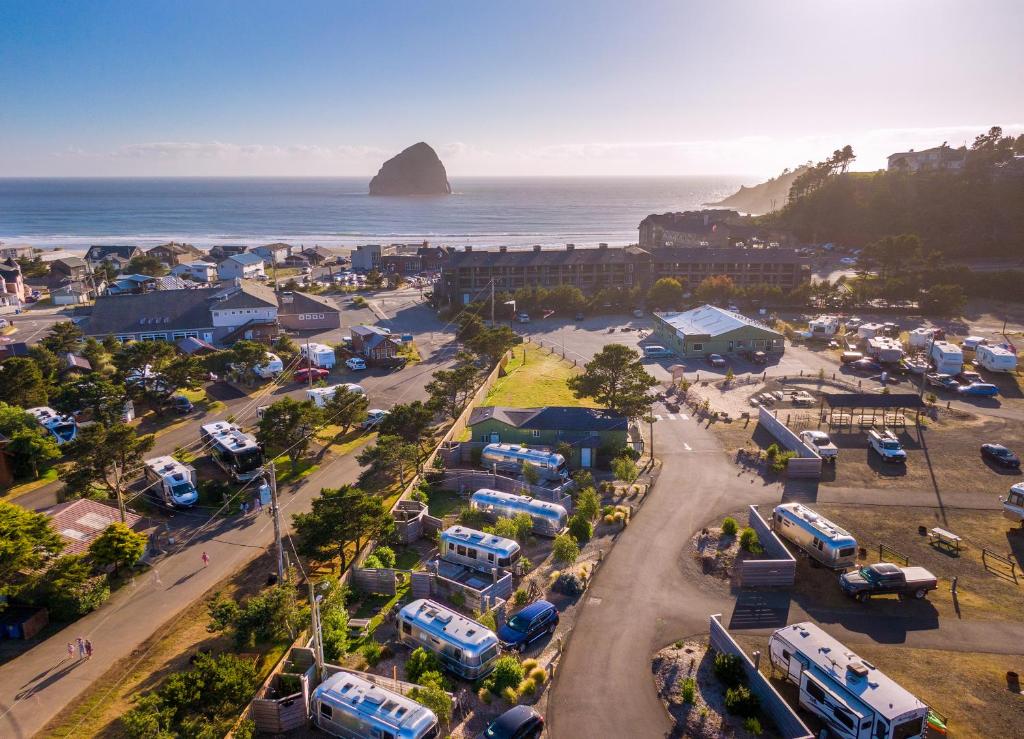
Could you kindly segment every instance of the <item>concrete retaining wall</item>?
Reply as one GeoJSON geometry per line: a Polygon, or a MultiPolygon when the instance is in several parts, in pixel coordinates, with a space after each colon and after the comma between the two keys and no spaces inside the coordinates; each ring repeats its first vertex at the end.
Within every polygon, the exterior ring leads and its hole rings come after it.
{"type": "Polygon", "coordinates": [[[741,587],[767,587],[790,586],[795,582],[796,560],[760,514],[756,505],[749,505],[749,527],[754,528],[767,558],[755,560],[745,560],[740,563],[738,575],[741,587]]]}
{"type": "Polygon", "coordinates": [[[721,614],[714,614],[709,618],[709,641],[712,648],[719,652],[736,655],[740,660],[747,677],[748,687],[759,698],[762,710],[773,720],[783,739],[814,739],[814,736],[797,714],[781,696],[740,647],[732,638],[728,631],[720,622],[721,614]]]}
{"type": "Polygon", "coordinates": [[[759,410],[759,423],[775,437],[785,449],[795,452],[797,457],[790,459],[787,464],[787,475],[791,477],[799,477],[820,478],[822,461],[815,449],[801,440],[798,434],[791,430],[770,411],[762,406],[759,410]]]}

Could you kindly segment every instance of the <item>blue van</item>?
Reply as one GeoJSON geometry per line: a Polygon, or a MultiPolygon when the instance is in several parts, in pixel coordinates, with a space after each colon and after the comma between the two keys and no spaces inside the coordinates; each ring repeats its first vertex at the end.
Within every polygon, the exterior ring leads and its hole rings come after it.
{"type": "Polygon", "coordinates": [[[498,630],[498,638],[501,644],[502,648],[520,651],[524,650],[532,643],[546,634],[553,634],[559,622],[559,615],[555,606],[546,600],[538,600],[524,608],[514,615],[503,625],[498,630]]]}

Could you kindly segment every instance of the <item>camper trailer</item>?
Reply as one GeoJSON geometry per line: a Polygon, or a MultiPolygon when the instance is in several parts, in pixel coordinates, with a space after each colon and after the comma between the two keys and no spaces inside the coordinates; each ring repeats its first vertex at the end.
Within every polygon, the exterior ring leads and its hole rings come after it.
{"type": "Polygon", "coordinates": [[[365,737],[390,737],[394,739],[434,739],[439,736],[438,720],[431,710],[410,698],[379,686],[357,674],[341,671],[326,678],[312,693],[310,703],[313,723],[321,730],[331,735],[351,739],[361,739],[365,737]]]}
{"type": "Polygon", "coordinates": [[[777,534],[793,543],[814,559],[831,569],[842,569],[856,564],[857,542],[851,534],[807,507],[799,503],[782,503],[774,509],[772,526],[777,534]]]}
{"type": "Polygon", "coordinates": [[[419,598],[402,608],[398,616],[399,637],[402,642],[411,648],[422,647],[436,656],[449,671],[466,680],[476,680],[490,673],[499,655],[499,643],[496,634],[483,625],[433,601],[419,598]]]}
{"type": "Polygon", "coordinates": [[[490,572],[495,568],[509,568],[518,561],[521,553],[519,544],[514,540],[482,532],[462,526],[451,526],[440,533],[440,557],[445,561],[467,566],[485,572],[490,572]]]}
{"type": "Polygon", "coordinates": [[[839,321],[838,317],[829,315],[822,315],[809,321],[806,337],[810,339],[819,339],[824,340],[831,339],[838,332],[839,326],[839,321]]]}
{"type": "Polygon", "coordinates": [[[926,735],[929,716],[929,707],[880,671],[874,665],[859,657],[815,624],[804,622],[781,628],[773,633],[769,641],[769,654],[773,671],[780,670],[787,680],[799,688],[799,705],[822,720],[827,725],[829,734],[842,739],[920,739],[926,735]]]}
{"type": "Polygon", "coordinates": [[[493,443],[486,446],[482,451],[480,465],[488,469],[495,468],[501,471],[520,473],[523,466],[530,466],[538,473],[541,479],[548,481],[566,479],[569,475],[563,455],[513,444],[493,443]]]}
{"type": "Polygon", "coordinates": [[[898,340],[879,335],[867,339],[867,353],[883,363],[894,363],[899,362],[902,358],[904,353],[902,345],[898,340]]]}
{"type": "Polygon", "coordinates": [[[857,336],[864,340],[884,335],[884,325],[879,323],[863,323],[857,329],[857,336]]]}
{"type": "Polygon", "coordinates": [[[1002,505],[1004,517],[1024,527],[1024,483],[1017,483],[1011,487],[1007,497],[1000,497],[1000,501],[1002,505]]]}
{"type": "Polygon", "coordinates": [[[224,421],[201,425],[200,432],[200,441],[209,447],[210,455],[214,462],[224,470],[234,481],[243,482],[257,478],[262,474],[264,461],[263,450],[257,443],[254,437],[241,431],[236,425],[224,421]]]}
{"type": "Polygon", "coordinates": [[[306,390],[307,400],[312,400],[317,407],[322,408],[326,406],[340,388],[344,388],[350,392],[365,395],[365,390],[362,386],[352,383],[344,383],[342,384],[317,388],[310,388],[306,390]]]}
{"type": "Polygon", "coordinates": [[[1014,372],[1017,367],[1017,357],[1015,352],[1004,346],[998,345],[993,346],[983,345],[978,345],[976,349],[975,360],[978,365],[992,372],[1014,372]]]}
{"type": "Polygon", "coordinates": [[[284,362],[275,354],[268,352],[265,356],[263,363],[253,368],[253,371],[256,376],[263,379],[271,379],[282,373],[284,369],[284,362]]]}
{"type": "Polygon", "coordinates": [[[963,369],[963,354],[960,347],[945,341],[935,341],[932,345],[930,358],[936,369],[936,372],[942,374],[957,375],[963,369]]]}
{"type": "Polygon", "coordinates": [[[190,507],[196,503],[198,499],[196,471],[192,466],[183,464],[169,455],[145,460],[145,475],[148,482],[152,483],[156,495],[167,505],[174,507],[190,507]]]}
{"type": "Polygon", "coordinates": [[[74,441],[77,435],[77,424],[73,416],[67,416],[59,414],[52,408],[43,406],[26,409],[26,412],[33,416],[39,424],[55,438],[57,444],[61,445],[74,441]]]}
{"type": "Polygon", "coordinates": [[[316,367],[330,370],[336,364],[336,358],[334,350],[325,344],[311,342],[300,345],[300,353],[306,364],[311,364],[316,367]]]}
{"type": "Polygon", "coordinates": [[[504,517],[509,518],[521,513],[527,513],[533,522],[533,532],[539,535],[554,537],[565,528],[568,516],[566,509],[559,505],[522,495],[511,494],[485,488],[478,490],[471,496],[470,505],[472,509],[479,510],[493,519],[504,517]]]}

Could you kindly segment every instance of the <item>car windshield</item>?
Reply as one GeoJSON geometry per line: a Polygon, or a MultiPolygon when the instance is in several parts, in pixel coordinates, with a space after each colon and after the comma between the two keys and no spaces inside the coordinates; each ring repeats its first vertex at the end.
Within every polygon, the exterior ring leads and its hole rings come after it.
{"type": "Polygon", "coordinates": [[[1009,455],[1009,450],[1005,448],[1001,447],[996,447],[991,449],[992,453],[997,456],[1003,457],[1009,455]]]}
{"type": "Polygon", "coordinates": [[[870,582],[874,582],[876,578],[874,571],[867,567],[865,567],[858,570],[861,577],[870,582]]]}
{"type": "Polygon", "coordinates": [[[195,496],[196,492],[195,488],[189,483],[181,483],[171,487],[171,494],[174,499],[179,500],[191,499],[195,496]]]}
{"type": "Polygon", "coordinates": [[[508,621],[507,625],[514,630],[525,633],[529,627],[530,621],[531,620],[521,615],[514,616],[508,621]]]}
{"type": "Polygon", "coordinates": [[[882,448],[889,450],[896,450],[900,449],[900,444],[896,441],[882,441],[882,448]]]}
{"type": "Polygon", "coordinates": [[[257,449],[253,449],[242,452],[236,454],[234,467],[240,472],[245,472],[253,470],[261,466],[263,461],[261,452],[257,449]]]}

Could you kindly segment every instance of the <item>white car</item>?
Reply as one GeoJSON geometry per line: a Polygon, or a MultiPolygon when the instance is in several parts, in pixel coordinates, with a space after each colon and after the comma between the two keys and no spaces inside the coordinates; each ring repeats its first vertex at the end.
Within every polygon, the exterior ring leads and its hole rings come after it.
{"type": "Polygon", "coordinates": [[[525,324],[530,322],[530,316],[526,313],[519,313],[516,318],[517,322],[521,324],[525,324]]]}
{"type": "Polygon", "coordinates": [[[366,370],[366,363],[364,359],[357,357],[352,357],[346,360],[345,364],[348,369],[355,371],[366,370]]]}
{"type": "Polygon", "coordinates": [[[835,462],[838,455],[838,449],[826,432],[815,430],[806,430],[800,433],[801,439],[807,444],[815,448],[819,455],[824,461],[835,462]]]}
{"type": "Polygon", "coordinates": [[[363,429],[369,429],[377,425],[385,416],[389,414],[389,411],[381,409],[371,409],[367,411],[367,418],[363,421],[361,425],[363,429]]]}
{"type": "Polygon", "coordinates": [[[852,266],[857,264],[857,259],[852,257],[846,257],[839,260],[842,265],[852,266]]]}

